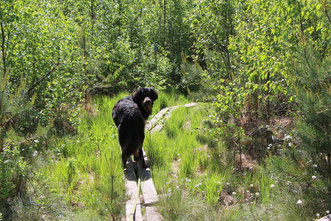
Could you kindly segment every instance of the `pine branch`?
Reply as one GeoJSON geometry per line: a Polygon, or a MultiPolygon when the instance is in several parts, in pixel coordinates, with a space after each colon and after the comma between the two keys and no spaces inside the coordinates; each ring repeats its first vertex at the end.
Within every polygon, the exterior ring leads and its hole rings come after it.
{"type": "Polygon", "coordinates": [[[28,95],[31,91],[32,91],[42,82],[49,76],[53,73],[60,64],[60,62],[58,62],[53,68],[52,70],[51,70],[36,82],[27,92],[28,95]]]}

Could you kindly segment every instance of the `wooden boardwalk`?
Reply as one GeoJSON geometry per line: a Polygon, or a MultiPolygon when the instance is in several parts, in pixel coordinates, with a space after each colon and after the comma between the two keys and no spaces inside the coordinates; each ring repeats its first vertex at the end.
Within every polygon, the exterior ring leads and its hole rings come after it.
{"type": "Polygon", "coordinates": [[[146,129],[151,132],[155,132],[161,130],[165,124],[167,119],[170,117],[171,113],[171,112],[180,107],[185,107],[187,108],[192,107],[197,105],[197,103],[191,103],[180,106],[178,106],[168,107],[163,109],[158,113],[150,120],[146,126],[146,129]]]}
{"type": "MultiPolygon", "coordinates": [[[[151,175],[150,168],[141,168],[139,162],[135,163],[132,162],[131,157],[127,163],[127,167],[124,172],[125,176],[125,187],[128,198],[126,205],[126,221],[161,221],[162,217],[159,212],[157,207],[154,205],[159,201],[158,197],[151,175]],[[145,214],[141,214],[144,208],[145,214]]],[[[146,126],[146,129],[151,132],[154,132],[162,129],[165,124],[165,122],[170,116],[171,112],[181,106],[175,106],[162,109],[160,112],[153,117],[146,126]]],[[[196,103],[191,103],[182,106],[186,107],[191,107],[196,105],[196,103]]],[[[145,162],[149,162],[148,161],[147,157],[144,151],[145,162]]]]}
{"type": "Polygon", "coordinates": [[[129,198],[126,203],[126,220],[129,221],[135,220],[136,221],[158,221],[163,220],[157,209],[154,205],[158,200],[158,196],[151,177],[150,168],[136,168],[139,162],[135,163],[130,159],[127,164],[127,168],[125,171],[125,184],[126,192],[129,198]],[[145,216],[142,215],[142,207],[146,208],[145,209],[145,216]],[[140,177],[137,175],[140,174],[140,177]]]}

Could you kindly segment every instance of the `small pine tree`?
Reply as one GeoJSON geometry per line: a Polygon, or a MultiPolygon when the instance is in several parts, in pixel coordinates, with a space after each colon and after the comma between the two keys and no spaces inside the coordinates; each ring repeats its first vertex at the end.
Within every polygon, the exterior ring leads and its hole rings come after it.
{"type": "MultiPolygon", "coordinates": [[[[331,169],[330,160],[331,149],[330,146],[330,117],[331,113],[330,109],[331,105],[331,92],[330,88],[331,74],[331,57],[327,56],[323,58],[311,47],[304,45],[300,50],[293,66],[293,86],[299,109],[298,133],[302,141],[302,145],[311,153],[314,160],[323,168],[329,170],[331,169]]],[[[323,171],[330,175],[329,171],[323,171]]]]}
{"type": "Polygon", "coordinates": [[[0,132],[0,153],[3,150],[4,140],[6,136],[6,132],[13,126],[13,122],[16,117],[18,122],[22,123],[20,118],[21,114],[28,110],[32,108],[33,104],[34,104],[35,96],[27,97],[26,81],[24,79],[21,75],[21,83],[16,90],[11,91],[8,85],[7,76],[8,75],[0,74],[0,132]]]}

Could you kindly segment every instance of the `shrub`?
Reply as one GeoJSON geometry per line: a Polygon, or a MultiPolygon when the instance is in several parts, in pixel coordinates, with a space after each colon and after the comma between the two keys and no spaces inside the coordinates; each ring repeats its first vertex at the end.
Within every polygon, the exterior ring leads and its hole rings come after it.
{"type": "Polygon", "coordinates": [[[28,167],[22,156],[20,156],[20,151],[18,147],[9,143],[5,143],[3,151],[0,154],[0,200],[7,199],[16,195],[19,193],[25,192],[25,184],[26,172],[28,167]]]}
{"type": "MultiPolygon", "coordinates": [[[[330,72],[331,60],[329,55],[324,59],[315,51],[310,46],[304,46],[300,48],[294,64],[293,74],[292,79],[294,83],[293,89],[294,89],[299,108],[298,134],[302,140],[302,144],[311,154],[314,160],[321,166],[320,169],[326,168],[330,171],[331,170],[330,157],[330,135],[329,131],[331,110],[330,109],[331,104],[330,93],[330,72]]],[[[330,172],[327,173],[330,177],[330,172]]]]}

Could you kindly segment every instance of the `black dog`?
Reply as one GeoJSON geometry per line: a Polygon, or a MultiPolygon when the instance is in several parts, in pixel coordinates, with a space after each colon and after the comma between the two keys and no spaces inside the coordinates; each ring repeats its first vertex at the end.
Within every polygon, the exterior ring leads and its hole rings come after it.
{"type": "Polygon", "coordinates": [[[157,91],[152,88],[139,88],[133,95],[125,97],[116,103],[113,109],[112,114],[113,119],[118,129],[119,142],[122,150],[122,157],[123,169],[126,165],[126,159],[133,154],[136,161],[140,159],[142,162],[142,166],[146,168],[146,165],[143,156],[142,147],[144,139],[144,135],[145,121],[152,112],[153,103],[158,97],[157,91]]]}

